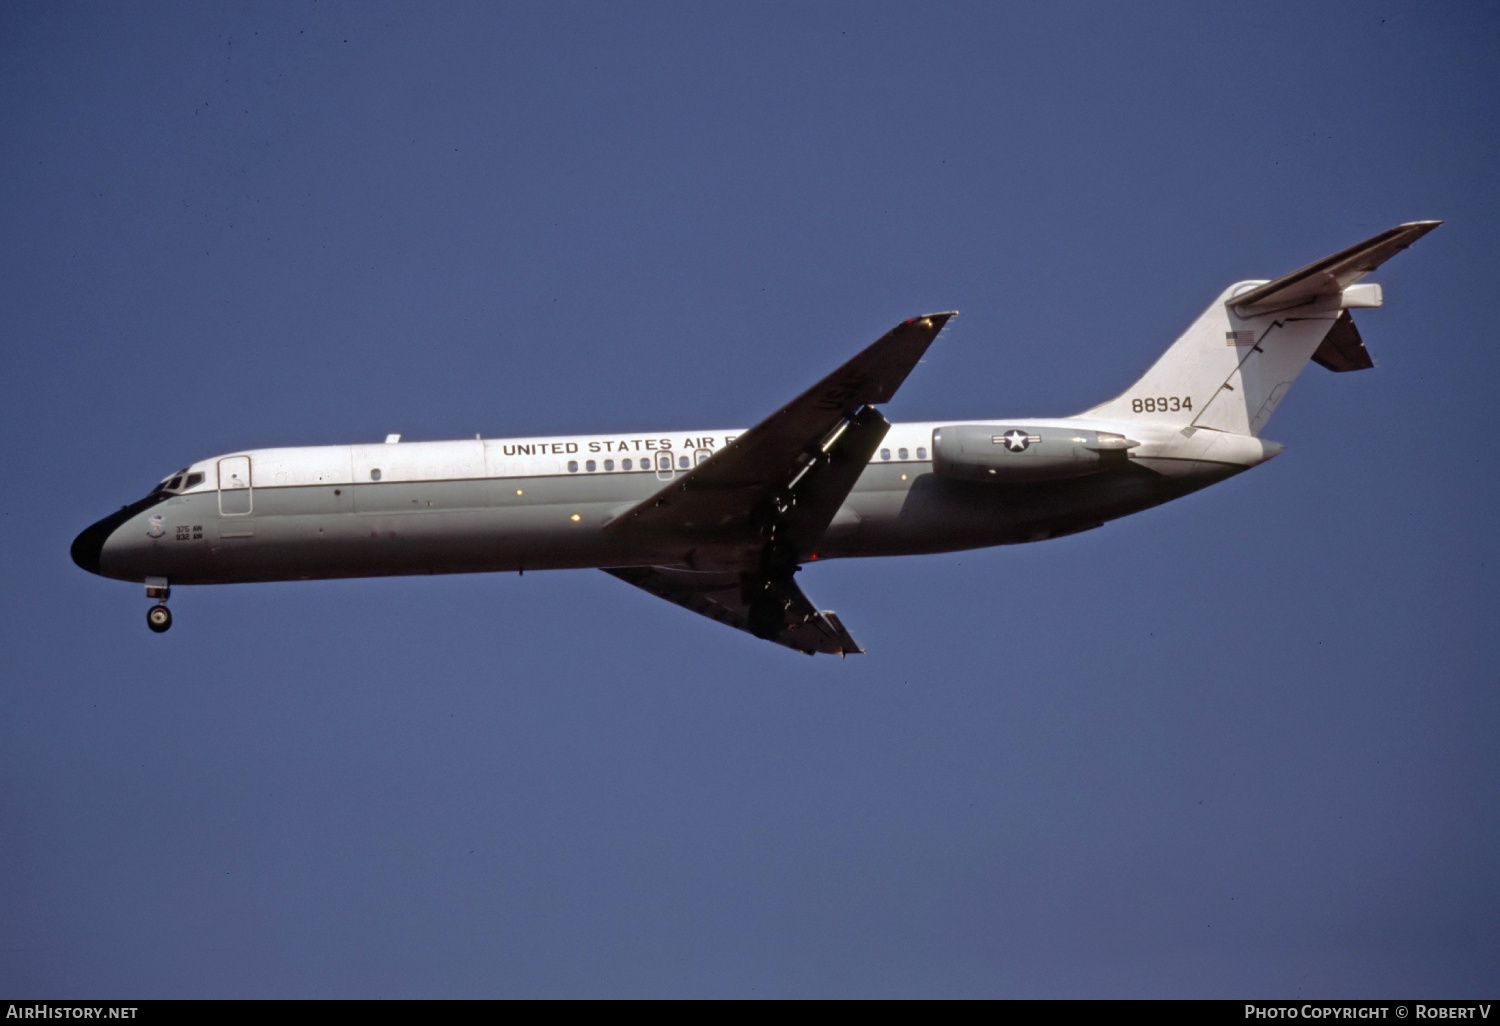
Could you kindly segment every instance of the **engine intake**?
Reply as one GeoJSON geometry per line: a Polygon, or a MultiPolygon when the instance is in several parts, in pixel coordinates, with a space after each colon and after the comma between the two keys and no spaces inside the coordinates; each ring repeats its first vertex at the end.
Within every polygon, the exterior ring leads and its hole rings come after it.
{"type": "Polygon", "coordinates": [[[965,480],[1003,483],[1057,480],[1093,474],[1124,464],[1129,449],[1141,444],[1120,434],[1067,428],[999,424],[946,426],[933,430],[932,442],[934,470],[938,475],[965,480]]]}

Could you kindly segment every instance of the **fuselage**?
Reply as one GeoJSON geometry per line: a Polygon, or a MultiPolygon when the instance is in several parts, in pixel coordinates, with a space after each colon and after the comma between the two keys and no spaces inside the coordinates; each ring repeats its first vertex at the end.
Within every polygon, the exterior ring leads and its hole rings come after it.
{"type": "MultiPolygon", "coordinates": [[[[132,581],[166,580],[176,585],[397,575],[640,566],[727,568],[752,555],[701,537],[607,530],[611,521],[728,445],[741,431],[722,430],[607,434],[246,450],[200,461],[167,478],[148,495],[80,533],[71,550],[77,564],[103,576],[132,581]]],[[[1040,540],[1084,530],[1213,484],[1274,456],[1281,447],[1247,435],[1080,418],[894,424],[808,559],[928,553],[1040,540]],[[1135,443],[1106,469],[1068,479],[1007,483],[955,479],[934,470],[933,431],[966,425],[1117,432],[1135,443]]]]}

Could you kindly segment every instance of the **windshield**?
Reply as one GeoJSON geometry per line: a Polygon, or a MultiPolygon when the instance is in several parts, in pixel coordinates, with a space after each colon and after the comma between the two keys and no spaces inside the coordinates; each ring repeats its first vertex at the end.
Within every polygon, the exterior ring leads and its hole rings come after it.
{"type": "Polygon", "coordinates": [[[202,482],[204,475],[200,473],[188,475],[188,468],[184,468],[160,482],[152,489],[151,494],[163,492],[173,492],[185,487],[191,487],[202,482]]]}

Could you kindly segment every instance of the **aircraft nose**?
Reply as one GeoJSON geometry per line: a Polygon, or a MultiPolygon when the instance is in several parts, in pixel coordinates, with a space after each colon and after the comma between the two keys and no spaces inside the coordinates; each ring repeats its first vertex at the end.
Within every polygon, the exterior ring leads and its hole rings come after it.
{"type": "Polygon", "coordinates": [[[73,561],[81,568],[93,574],[99,574],[102,553],[105,542],[116,526],[112,518],[105,518],[87,528],[78,535],[72,543],[70,551],[73,561]]]}
{"type": "Polygon", "coordinates": [[[80,533],[73,542],[70,551],[72,558],[77,565],[88,572],[102,575],[101,566],[103,551],[110,538],[121,525],[143,510],[155,505],[161,498],[153,495],[144,500],[124,507],[93,524],[80,533]]]}
{"type": "MultiPolygon", "coordinates": [[[[123,507],[86,528],[73,541],[70,551],[72,559],[81,569],[103,576],[116,576],[120,573],[127,573],[122,579],[135,579],[136,569],[128,566],[116,566],[121,559],[130,557],[132,546],[120,539],[110,542],[120,527],[139,515],[171,497],[164,492],[154,492],[143,499],[123,507]],[[109,573],[103,569],[106,547],[109,549],[109,573]]],[[[140,542],[147,542],[146,531],[141,530],[140,542]]]]}

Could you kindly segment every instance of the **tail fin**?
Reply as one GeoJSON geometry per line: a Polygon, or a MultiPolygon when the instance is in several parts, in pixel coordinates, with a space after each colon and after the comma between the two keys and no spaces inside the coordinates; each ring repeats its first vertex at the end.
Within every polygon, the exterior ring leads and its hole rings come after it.
{"type": "Polygon", "coordinates": [[[1309,359],[1338,372],[1374,366],[1347,310],[1382,305],[1379,285],[1355,283],[1442,222],[1428,221],[1404,224],[1271,282],[1240,282],[1222,293],[1136,384],[1116,398],[1086,412],[1084,416],[1152,422],[1169,426],[1192,426],[1242,434],[1258,434],[1309,359]]]}

